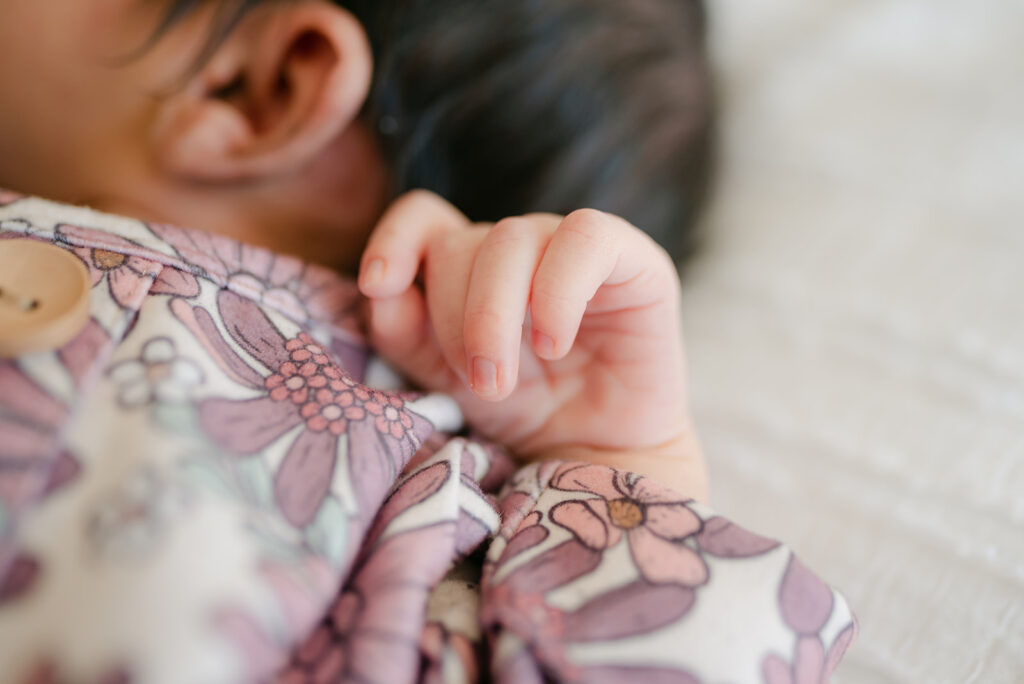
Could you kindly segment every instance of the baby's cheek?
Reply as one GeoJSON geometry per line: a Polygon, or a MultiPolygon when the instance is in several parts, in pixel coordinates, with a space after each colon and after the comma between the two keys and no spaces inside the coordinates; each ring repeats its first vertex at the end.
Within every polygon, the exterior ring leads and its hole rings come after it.
{"type": "Polygon", "coordinates": [[[0,0],[0,185],[62,201],[84,201],[103,188],[94,187],[99,178],[115,181],[111,159],[121,159],[140,134],[139,116],[149,105],[160,81],[147,82],[147,66],[132,57],[155,28],[154,3],[143,0],[0,0]]]}

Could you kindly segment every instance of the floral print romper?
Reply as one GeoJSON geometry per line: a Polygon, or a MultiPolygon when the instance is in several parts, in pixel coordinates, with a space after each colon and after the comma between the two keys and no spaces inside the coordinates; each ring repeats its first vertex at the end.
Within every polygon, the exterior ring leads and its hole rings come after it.
{"type": "Polygon", "coordinates": [[[0,239],[46,240],[78,255],[91,275],[90,321],[76,338],[58,350],[0,361],[0,683],[441,682],[801,683],[826,681],[857,632],[847,603],[803,565],[784,545],[755,535],[649,479],[597,465],[554,462],[519,467],[501,448],[466,433],[456,404],[446,396],[409,393],[360,336],[360,298],[354,283],[326,269],[208,234],[102,214],[0,191],[0,239]]]}

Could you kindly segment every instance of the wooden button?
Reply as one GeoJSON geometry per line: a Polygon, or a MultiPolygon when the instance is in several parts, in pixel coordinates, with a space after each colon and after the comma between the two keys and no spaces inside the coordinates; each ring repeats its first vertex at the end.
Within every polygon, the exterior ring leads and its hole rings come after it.
{"type": "Polygon", "coordinates": [[[53,244],[29,239],[0,239],[0,358],[8,358],[59,348],[74,338],[88,322],[91,286],[88,269],[75,254],[53,244]]]}

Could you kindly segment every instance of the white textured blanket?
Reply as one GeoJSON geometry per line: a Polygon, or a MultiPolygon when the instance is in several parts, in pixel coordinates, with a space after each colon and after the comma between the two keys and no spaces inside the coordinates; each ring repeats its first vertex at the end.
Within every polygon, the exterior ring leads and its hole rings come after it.
{"type": "Polygon", "coordinates": [[[1024,682],[1024,3],[1020,0],[723,0],[712,2],[713,40],[722,86],[723,167],[717,195],[706,221],[711,234],[705,253],[693,264],[685,287],[692,397],[713,469],[715,505],[736,519],[791,543],[821,574],[845,592],[861,621],[861,636],[834,678],[842,684],[1024,682]]]}

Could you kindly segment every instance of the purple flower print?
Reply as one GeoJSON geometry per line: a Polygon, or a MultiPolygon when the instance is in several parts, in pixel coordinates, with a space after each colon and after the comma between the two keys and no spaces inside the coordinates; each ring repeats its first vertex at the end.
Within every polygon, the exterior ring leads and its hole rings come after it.
{"type": "Polygon", "coordinates": [[[766,684],[822,684],[828,681],[843,655],[856,636],[856,622],[852,620],[840,633],[827,653],[819,634],[832,614],[834,601],[832,590],[798,560],[795,556],[791,555],[779,592],[779,604],[784,621],[797,635],[791,664],[777,654],[769,654],[762,663],[762,671],[766,684]]]}
{"type": "MultiPolygon", "coordinates": [[[[75,478],[79,471],[79,464],[72,455],[58,447],[57,436],[69,415],[65,403],[46,390],[13,361],[0,361],[0,480],[0,500],[7,508],[16,509],[35,496],[49,494],[75,478]]],[[[77,386],[95,363],[96,359],[109,344],[109,338],[103,328],[92,318],[79,335],[56,354],[77,386]]]]}
{"type": "Polygon", "coordinates": [[[305,263],[296,258],[279,255],[265,249],[240,243],[225,237],[163,224],[148,224],[149,230],[172,248],[192,271],[238,293],[270,305],[288,315],[298,322],[326,321],[351,335],[352,340],[362,342],[359,311],[361,299],[354,281],[341,278],[329,269],[305,263]]]}
{"type": "MultiPolygon", "coordinates": [[[[576,537],[544,551],[516,567],[495,584],[493,580],[510,561],[547,539],[549,535],[541,512],[534,510],[523,516],[497,562],[484,567],[482,621],[492,633],[511,632],[523,643],[522,650],[496,663],[495,681],[509,683],[555,680],[569,682],[608,682],[635,681],[678,684],[699,684],[697,679],[681,669],[610,664],[584,666],[572,661],[568,653],[573,644],[616,640],[634,637],[665,627],[683,618],[691,609],[696,599],[695,588],[674,583],[655,584],[643,579],[595,595],[574,611],[564,611],[548,602],[547,593],[596,571],[604,556],[603,550],[589,547],[576,537]]],[[[521,492],[511,492],[502,503],[505,510],[513,498],[522,506],[521,492]]],[[[557,472],[551,483],[559,481],[557,472]]],[[[559,467],[563,473],[570,469],[559,467]]]]}
{"type": "MultiPolygon", "coordinates": [[[[508,480],[508,486],[499,499],[498,508],[502,523],[498,534],[502,539],[509,540],[524,526],[523,519],[533,512],[533,506],[540,495],[561,463],[556,461],[547,461],[522,468],[514,472],[508,480]]],[[[540,523],[538,518],[533,524],[540,523]]]]}
{"type": "Polygon", "coordinates": [[[443,573],[450,559],[445,552],[451,550],[452,528],[451,522],[406,531],[388,538],[367,558],[349,587],[343,592],[320,627],[295,654],[290,665],[278,677],[279,684],[355,681],[388,684],[392,682],[413,681],[420,664],[419,639],[422,633],[424,606],[431,587],[443,573]],[[417,558],[417,563],[410,563],[409,558],[417,558]]]}
{"type": "MultiPolygon", "coordinates": [[[[501,565],[507,562],[512,558],[541,543],[549,536],[549,530],[541,524],[542,518],[541,512],[533,511],[522,519],[519,525],[511,536],[508,543],[502,551],[497,563],[501,565]]],[[[518,493],[513,493],[518,500],[518,493]]],[[[506,497],[504,503],[511,497],[506,497]]]]}
{"type": "MultiPolygon", "coordinates": [[[[14,361],[0,361],[0,593],[8,598],[29,592],[34,582],[28,581],[10,536],[6,534],[5,525],[18,511],[35,501],[49,496],[76,480],[82,468],[73,454],[59,445],[58,436],[67,419],[69,411],[65,403],[49,392],[14,361]]],[[[75,385],[80,384],[110,343],[104,328],[91,318],[78,336],[56,353],[75,385]]],[[[38,573],[34,572],[30,575],[33,580],[38,573]]]]}
{"type": "Polygon", "coordinates": [[[366,538],[363,549],[347,585],[318,629],[295,652],[290,663],[277,677],[279,684],[351,681],[388,683],[414,680],[421,658],[419,647],[423,631],[424,607],[430,591],[450,565],[455,542],[455,527],[452,522],[432,523],[387,535],[389,524],[404,512],[436,495],[452,476],[450,463],[440,462],[425,467],[402,482],[387,499],[366,538]]]}
{"type": "MultiPolygon", "coordinates": [[[[626,639],[658,630],[682,619],[695,603],[695,589],[674,584],[652,584],[643,579],[596,595],[574,611],[564,611],[547,602],[545,592],[594,571],[602,555],[584,548],[577,540],[570,540],[529,561],[488,592],[483,615],[484,623],[494,629],[511,631],[522,640],[542,671],[550,673],[558,682],[608,682],[628,680],[696,684],[697,679],[678,669],[608,665],[583,666],[572,662],[568,648],[574,644],[626,639]],[[572,573],[562,570],[564,566],[575,567],[572,573]]],[[[517,663],[513,661],[501,667],[525,667],[525,663],[517,663]]]]}
{"type": "Polygon", "coordinates": [[[704,522],[702,531],[696,537],[697,545],[703,553],[722,558],[746,558],[760,555],[779,547],[779,542],[752,533],[720,516],[714,516],[704,522]]]}
{"type": "Polygon", "coordinates": [[[0,362],[0,430],[0,444],[4,445],[0,457],[0,498],[8,502],[19,498],[19,474],[50,464],[48,458],[56,447],[56,435],[68,415],[68,410],[65,404],[40,386],[12,361],[0,362]]]}
{"type": "Polygon", "coordinates": [[[225,289],[218,293],[218,312],[232,340],[266,369],[256,369],[234,351],[207,310],[179,299],[171,301],[172,312],[195,334],[229,377],[259,394],[248,400],[214,398],[199,402],[200,423],[208,436],[225,450],[241,456],[255,455],[296,427],[302,426],[289,448],[275,478],[275,498],[287,521],[300,528],[312,522],[329,491],[341,437],[348,440],[348,456],[362,509],[371,509],[371,502],[385,491],[433,427],[427,420],[409,410],[403,396],[375,391],[360,385],[343,372],[326,349],[304,332],[287,339],[254,302],[225,289]]]}
{"type": "Polygon", "coordinates": [[[214,623],[219,632],[228,639],[242,656],[247,672],[240,681],[263,682],[288,661],[289,650],[299,635],[308,634],[320,617],[335,588],[335,575],[322,559],[310,556],[297,563],[285,564],[275,561],[265,561],[260,564],[259,573],[281,611],[286,622],[269,630],[249,613],[234,606],[220,607],[214,615],[214,623]]]}
{"type": "Polygon", "coordinates": [[[672,491],[645,477],[619,472],[605,466],[574,464],[564,464],[553,476],[551,483],[555,489],[593,493],[599,497],[558,503],[549,513],[553,521],[573,533],[579,541],[590,549],[603,550],[617,545],[622,536],[626,536],[636,566],[647,581],[657,584],[670,583],[693,587],[703,584],[708,576],[707,568],[700,555],[682,542],[702,531],[701,520],[672,491]]]}

